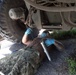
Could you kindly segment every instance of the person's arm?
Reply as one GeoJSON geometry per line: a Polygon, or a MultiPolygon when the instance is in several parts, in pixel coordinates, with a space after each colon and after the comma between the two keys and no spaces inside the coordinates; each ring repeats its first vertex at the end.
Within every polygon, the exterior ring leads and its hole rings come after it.
{"type": "Polygon", "coordinates": [[[32,30],[31,28],[28,28],[25,32],[22,38],[22,43],[26,45],[29,45],[32,40],[28,38],[28,35],[31,34],[32,30]]]}

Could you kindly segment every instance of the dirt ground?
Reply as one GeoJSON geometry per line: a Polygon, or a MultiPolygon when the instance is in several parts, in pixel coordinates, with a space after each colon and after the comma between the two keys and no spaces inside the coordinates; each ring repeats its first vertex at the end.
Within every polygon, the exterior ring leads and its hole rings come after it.
{"type": "Polygon", "coordinates": [[[70,75],[68,71],[68,63],[66,62],[67,58],[76,52],[76,39],[68,39],[60,41],[64,44],[65,48],[66,49],[61,52],[59,51],[55,48],[53,48],[53,49],[50,54],[50,55],[52,59],[52,60],[50,63],[47,59],[47,58],[42,62],[41,67],[40,67],[35,75],[70,75]]]}

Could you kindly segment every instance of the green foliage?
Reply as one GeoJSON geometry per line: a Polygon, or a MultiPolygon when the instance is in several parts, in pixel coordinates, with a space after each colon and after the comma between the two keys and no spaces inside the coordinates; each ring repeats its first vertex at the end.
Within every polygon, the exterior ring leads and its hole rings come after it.
{"type": "Polygon", "coordinates": [[[76,29],[71,29],[73,30],[65,31],[54,31],[51,35],[52,38],[59,39],[65,39],[69,38],[67,39],[72,38],[76,38],[76,29]]]}
{"type": "Polygon", "coordinates": [[[76,75],[76,58],[71,58],[67,59],[68,63],[68,67],[69,73],[71,75],[76,75]]]}

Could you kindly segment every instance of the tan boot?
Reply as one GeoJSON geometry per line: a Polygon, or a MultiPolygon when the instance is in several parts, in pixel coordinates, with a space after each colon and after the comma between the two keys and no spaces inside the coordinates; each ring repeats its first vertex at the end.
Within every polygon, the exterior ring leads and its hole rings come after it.
{"type": "Polygon", "coordinates": [[[56,46],[59,51],[63,51],[65,49],[64,45],[60,42],[56,40],[55,41],[54,45],[56,46]]]}

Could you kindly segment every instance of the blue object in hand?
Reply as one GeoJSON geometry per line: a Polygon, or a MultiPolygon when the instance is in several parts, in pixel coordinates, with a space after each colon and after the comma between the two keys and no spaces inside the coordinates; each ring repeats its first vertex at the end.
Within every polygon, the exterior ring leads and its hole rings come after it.
{"type": "Polygon", "coordinates": [[[25,31],[25,35],[31,34],[32,30],[33,29],[29,28],[25,31]]]}
{"type": "Polygon", "coordinates": [[[40,38],[43,38],[47,36],[47,34],[43,32],[40,36],[40,38]]]}
{"type": "Polygon", "coordinates": [[[45,42],[45,44],[47,47],[55,43],[55,40],[53,39],[46,39],[45,42]]]}

